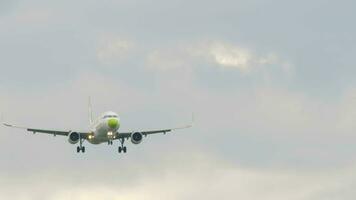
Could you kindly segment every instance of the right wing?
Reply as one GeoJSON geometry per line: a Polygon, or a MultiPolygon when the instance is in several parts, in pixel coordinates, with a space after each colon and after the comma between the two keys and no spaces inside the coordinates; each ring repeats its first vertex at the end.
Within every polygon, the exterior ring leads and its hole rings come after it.
{"type": "MultiPolygon", "coordinates": [[[[58,135],[64,136],[68,136],[69,134],[70,133],[74,131],[68,130],[57,130],[39,129],[31,128],[19,126],[14,125],[6,123],[3,123],[3,125],[7,126],[7,127],[23,129],[33,133],[40,133],[51,134],[55,136],[58,135]]],[[[88,134],[88,132],[77,132],[85,138],[88,134]]]]}

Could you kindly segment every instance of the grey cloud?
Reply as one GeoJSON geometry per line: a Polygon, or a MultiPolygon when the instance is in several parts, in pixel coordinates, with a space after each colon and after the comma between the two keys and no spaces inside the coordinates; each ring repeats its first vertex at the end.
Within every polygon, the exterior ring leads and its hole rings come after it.
{"type": "Polygon", "coordinates": [[[204,41],[198,41],[182,43],[176,46],[172,46],[163,48],[158,48],[153,51],[148,53],[146,61],[146,65],[151,69],[162,70],[174,70],[181,67],[183,71],[196,71],[199,67],[202,68],[216,67],[227,71],[234,70],[250,77],[257,77],[261,79],[261,82],[280,78],[279,76],[275,76],[276,72],[279,72],[290,80],[294,75],[294,69],[293,65],[282,59],[274,53],[266,52],[261,55],[258,54],[252,49],[238,45],[216,40],[208,40],[204,41]]]}
{"type": "MultiPolygon", "coordinates": [[[[355,178],[352,172],[352,168],[329,171],[299,171],[281,170],[277,171],[265,169],[264,170],[243,168],[202,153],[196,153],[185,155],[181,152],[160,157],[160,164],[154,163],[148,163],[144,166],[134,162],[124,163],[116,166],[115,170],[108,174],[101,174],[93,173],[93,168],[83,168],[80,172],[59,170],[41,172],[10,180],[4,175],[1,181],[1,197],[13,199],[51,199],[55,200],[68,199],[95,199],[99,198],[114,199],[150,199],[165,198],[176,199],[199,198],[209,199],[224,198],[241,198],[254,200],[259,199],[281,199],[312,200],[330,198],[340,195],[345,199],[352,199],[354,192],[351,187],[355,178]],[[11,194],[6,191],[22,191],[18,193],[11,194]],[[61,177],[57,172],[67,174],[61,177]],[[9,184],[8,180],[12,183],[20,182],[15,185],[9,184]]],[[[100,169],[111,170],[112,165],[108,165],[100,169]]]]}

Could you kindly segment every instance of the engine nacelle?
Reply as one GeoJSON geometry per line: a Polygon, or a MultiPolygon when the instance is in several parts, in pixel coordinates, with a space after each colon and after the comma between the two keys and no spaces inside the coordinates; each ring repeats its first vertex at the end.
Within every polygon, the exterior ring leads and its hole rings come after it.
{"type": "Polygon", "coordinates": [[[131,138],[131,142],[134,144],[140,144],[142,141],[143,137],[142,133],[138,132],[134,132],[133,134],[132,132],[131,138]]]}
{"type": "Polygon", "coordinates": [[[68,142],[72,144],[75,144],[79,142],[80,138],[80,137],[79,133],[75,132],[70,132],[68,136],[68,142]]]}

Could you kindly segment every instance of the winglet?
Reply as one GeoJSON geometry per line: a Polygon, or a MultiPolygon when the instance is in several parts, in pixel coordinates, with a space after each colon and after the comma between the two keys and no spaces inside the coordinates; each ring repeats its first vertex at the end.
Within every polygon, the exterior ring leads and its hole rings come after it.
{"type": "Polygon", "coordinates": [[[194,112],[192,112],[191,120],[190,124],[185,127],[191,128],[189,127],[193,127],[195,119],[194,112]]]}
{"type": "Polygon", "coordinates": [[[3,122],[3,125],[9,127],[13,127],[13,125],[3,122]]]}
{"type": "Polygon", "coordinates": [[[194,122],[195,118],[194,117],[194,113],[192,113],[192,116],[190,124],[184,126],[171,129],[171,130],[184,129],[193,127],[194,122]]]}
{"type": "Polygon", "coordinates": [[[26,127],[19,126],[11,124],[4,122],[1,123],[4,125],[4,126],[14,128],[27,129],[26,127]]]}
{"type": "Polygon", "coordinates": [[[193,127],[195,120],[195,116],[193,111],[192,113],[191,120],[190,124],[185,127],[189,128],[193,127]]]}
{"type": "Polygon", "coordinates": [[[0,117],[1,123],[5,126],[11,127],[12,125],[5,122],[4,119],[3,113],[0,113],[0,117]]]}

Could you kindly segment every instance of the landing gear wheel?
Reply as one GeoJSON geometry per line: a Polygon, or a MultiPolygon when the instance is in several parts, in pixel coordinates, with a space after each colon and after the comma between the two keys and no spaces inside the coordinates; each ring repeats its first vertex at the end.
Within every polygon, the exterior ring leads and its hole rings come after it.
{"type": "Polygon", "coordinates": [[[124,144],[125,138],[120,138],[121,147],[120,145],[118,148],[118,152],[121,153],[122,152],[126,153],[127,151],[126,145],[125,147],[124,144]]]}
{"type": "Polygon", "coordinates": [[[122,151],[122,147],[120,145],[118,148],[118,153],[121,153],[122,151]]]}
{"type": "Polygon", "coordinates": [[[118,148],[118,152],[120,153],[124,152],[122,153],[126,153],[127,151],[127,150],[126,146],[121,147],[120,145],[118,148]]]}
{"type": "Polygon", "coordinates": [[[84,153],[85,151],[85,147],[81,144],[83,144],[84,139],[81,138],[81,135],[79,135],[79,146],[77,146],[77,153],[81,152],[84,153]]]}

